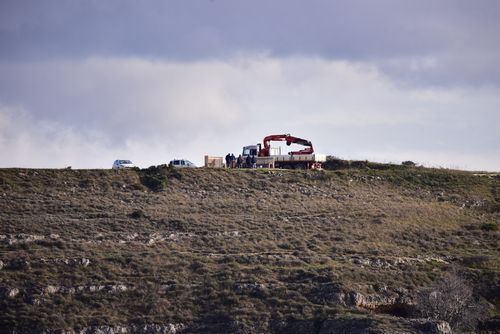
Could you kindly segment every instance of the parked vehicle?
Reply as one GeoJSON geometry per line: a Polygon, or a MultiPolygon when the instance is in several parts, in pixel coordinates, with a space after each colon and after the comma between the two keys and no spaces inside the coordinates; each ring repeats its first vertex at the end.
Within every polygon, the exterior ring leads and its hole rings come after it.
{"type": "Polygon", "coordinates": [[[174,159],[169,162],[169,165],[178,168],[196,168],[196,165],[190,161],[189,160],[181,159],[174,159]]]}
{"type": "Polygon", "coordinates": [[[137,167],[129,160],[115,160],[112,167],[114,169],[119,169],[130,168],[137,167]]]}
{"type": "Polygon", "coordinates": [[[245,162],[246,156],[256,157],[256,164],[259,166],[263,166],[271,168],[300,169],[322,169],[322,163],[326,161],[326,155],[322,154],[315,154],[311,141],[286,134],[279,134],[266,136],[263,141],[263,147],[260,143],[256,145],[251,145],[243,147],[242,156],[245,162]],[[307,147],[301,150],[288,152],[286,155],[272,153],[270,143],[272,141],[284,141],[289,146],[292,144],[297,144],[307,147]]]}

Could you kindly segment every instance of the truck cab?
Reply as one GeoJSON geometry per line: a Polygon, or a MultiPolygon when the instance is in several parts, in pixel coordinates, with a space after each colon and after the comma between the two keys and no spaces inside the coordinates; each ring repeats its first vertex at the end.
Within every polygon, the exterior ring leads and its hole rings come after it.
{"type": "Polygon", "coordinates": [[[251,156],[258,156],[260,151],[260,145],[251,145],[243,147],[242,157],[245,158],[250,155],[251,156]]]}

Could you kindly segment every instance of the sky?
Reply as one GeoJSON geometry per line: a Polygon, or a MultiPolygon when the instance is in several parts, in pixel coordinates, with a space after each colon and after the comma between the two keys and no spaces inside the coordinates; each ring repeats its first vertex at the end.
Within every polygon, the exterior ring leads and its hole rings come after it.
{"type": "Polygon", "coordinates": [[[239,155],[243,146],[259,143],[266,135],[288,133],[312,141],[316,152],[347,159],[399,163],[408,159],[424,166],[500,172],[500,15],[500,2],[495,0],[426,0],[412,1],[390,0],[169,0],[81,0],[0,0],[0,167],[93,168],[110,168],[114,159],[129,159],[141,167],[166,163],[175,158],[186,158],[202,166],[205,155],[224,156],[229,152],[239,155]]]}

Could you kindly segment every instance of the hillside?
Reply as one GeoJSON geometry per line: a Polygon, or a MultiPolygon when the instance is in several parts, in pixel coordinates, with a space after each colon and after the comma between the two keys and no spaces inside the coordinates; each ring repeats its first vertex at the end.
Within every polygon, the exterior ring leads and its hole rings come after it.
{"type": "Polygon", "coordinates": [[[420,292],[455,274],[471,288],[478,308],[478,331],[499,330],[499,225],[500,181],[496,175],[410,167],[394,169],[352,168],[327,171],[172,169],[152,168],[148,170],[52,170],[0,169],[0,333],[74,330],[84,333],[190,333],[194,332],[271,333],[412,333],[445,330],[446,324],[421,318],[420,292]]]}

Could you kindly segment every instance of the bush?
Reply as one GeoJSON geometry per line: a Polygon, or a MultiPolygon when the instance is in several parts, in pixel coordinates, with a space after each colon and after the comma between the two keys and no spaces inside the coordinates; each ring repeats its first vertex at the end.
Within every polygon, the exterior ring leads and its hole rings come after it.
{"type": "Polygon", "coordinates": [[[498,231],[499,229],[498,225],[495,223],[484,223],[479,227],[484,231],[498,231]]]}
{"type": "Polygon", "coordinates": [[[402,164],[403,166],[412,167],[416,166],[416,163],[412,161],[406,161],[402,162],[402,164]]]}
{"type": "Polygon", "coordinates": [[[179,170],[174,167],[165,165],[160,165],[158,166],[152,166],[146,169],[140,170],[137,171],[139,175],[141,183],[152,191],[157,192],[161,191],[166,188],[169,179],[175,179],[180,180],[182,179],[182,175],[179,170]]]}
{"type": "Polygon", "coordinates": [[[151,175],[145,174],[147,175],[143,175],[140,179],[141,183],[152,191],[157,192],[163,190],[166,186],[166,179],[164,176],[160,175],[151,175]]]}
{"type": "Polygon", "coordinates": [[[474,330],[479,319],[484,312],[484,309],[479,301],[474,297],[472,288],[467,283],[464,279],[460,278],[456,273],[452,273],[444,278],[436,282],[428,289],[423,290],[418,294],[417,299],[416,308],[420,316],[434,320],[447,321],[454,330],[474,330]]]}
{"type": "Polygon", "coordinates": [[[129,217],[136,219],[147,218],[147,215],[142,210],[138,209],[139,210],[135,210],[129,214],[129,217]]]}

